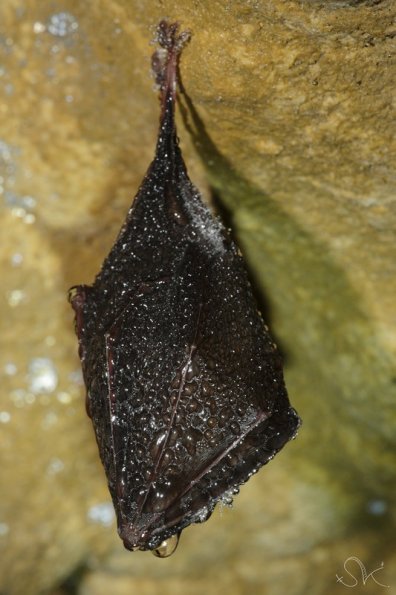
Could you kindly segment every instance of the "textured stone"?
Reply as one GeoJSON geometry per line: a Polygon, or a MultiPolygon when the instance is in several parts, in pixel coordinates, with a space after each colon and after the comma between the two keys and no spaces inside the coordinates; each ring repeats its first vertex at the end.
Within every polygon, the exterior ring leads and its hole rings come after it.
{"type": "MultiPolygon", "coordinates": [[[[395,81],[394,1],[265,1],[139,2],[135,0],[43,2],[3,0],[0,7],[0,99],[1,253],[2,265],[0,370],[2,374],[0,410],[1,447],[0,590],[8,595],[31,595],[48,590],[88,564],[91,572],[69,581],[83,595],[99,594],[101,582],[116,595],[135,589],[140,593],[214,592],[215,587],[231,593],[307,593],[331,595],[345,558],[356,554],[371,571],[384,559],[383,584],[394,584],[392,542],[395,475],[395,226],[395,116],[393,108],[395,81]],[[176,555],[162,562],[148,554],[124,552],[116,535],[103,474],[89,421],[85,415],[71,311],[64,297],[69,285],[92,280],[110,246],[153,154],[158,118],[158,104],[149,75],[153,27],[163,17],[177,18],[194,33],[182,60],[184,118],[180,118],[180,137],[191,176],[201,190],[209,182],[226,210],[267,306],[270,322],[286,356],[288,388],[305,423],[297,440],[242,489],[232,510],[218,511],[208,523],[186,530],[176,555]]],[[[364,593],[378,593],[379,586],[367,583],[364,593]]]]}

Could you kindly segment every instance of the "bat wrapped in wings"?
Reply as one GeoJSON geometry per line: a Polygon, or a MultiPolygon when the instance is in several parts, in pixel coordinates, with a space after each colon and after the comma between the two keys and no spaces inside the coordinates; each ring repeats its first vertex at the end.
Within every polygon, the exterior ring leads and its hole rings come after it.
{"type": "Polygon", "coordinates": [[[189,35],[178,32],[178,25],[161,21],[157,37],[161,48],[154,56],[153,63],[161,93],[161,121],[155,155],[116,241],[92,286],[82,285],[71,289],[70,298],[75,314],[80,355],[87,392],[87,410],[93,424],[117,517],[119,534],[127,549],[153,550],[164,558],[174,550],[180,532],[190,524],[207,520],[218,501],[236,494],[239,486],[268,461],[296,434],[300,420],[289,402],[283,379],[281,359],[257,308],[248,280],[243,260],[225,228],[212,214],[189,179],[178,143],[175,122],[175,106],[179,54],[189,35]]]}

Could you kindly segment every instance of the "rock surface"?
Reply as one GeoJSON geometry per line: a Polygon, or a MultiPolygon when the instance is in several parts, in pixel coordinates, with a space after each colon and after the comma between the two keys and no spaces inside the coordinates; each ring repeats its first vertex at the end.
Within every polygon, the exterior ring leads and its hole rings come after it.
{"type": "MultiPolygon", "coordinates": [[[[0,169],[2,289],[1,293],[0,510],[0,592],[9,595],[73,592],[83,595],[138,593],[257,593],[332,594],[346,558],[357,555],[371,572],[383,559],[385,568],[374,576],[383,584],[396,585],[394,556],[395,446],[396,264],[395,139],[395,5],[393,0],[355,1],[240,0],[215,2],[114,0],[103,2],[3,0],[0,9],[0,169]],[[148,554],[124,552],[115,531],[112,511],[90,424],[86,417],[71,312],[65,297],[69,285],[91,281],[110,247],[153,154],[158,118],[158,104],[150,75],[151,40],[156,23],[164,16],[179,20],[194,33],[180,65],[185,90],[179,133],[191,176],[199,188],[213,187],[243,248],[275,334],[286,357],[289,393],[305,423],[297,440],[242,489],[232,510],[219,510],[206,524],[186,530],[176,555],[164,562],[148,554]]],[[[378,586],[370,579],[363,593],[378,593],[378,586]]]]}

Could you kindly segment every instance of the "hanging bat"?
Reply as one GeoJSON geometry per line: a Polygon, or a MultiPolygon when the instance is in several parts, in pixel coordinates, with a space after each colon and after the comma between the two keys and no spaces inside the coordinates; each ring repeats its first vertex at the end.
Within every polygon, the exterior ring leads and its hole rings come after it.
{"type": "Polygon", "coordinates": [[[92,285],[80,285],[70,290],[87,397],[87,413],[91,417],[117,517],[119,535],[127,549],[152,550],[162,558],[173,553],[182,530],[192,523],[202,522],[209,517],[218,501],[230,499],[244,482],[279,451],[296,434],[300,421],[289,402],[283,378],[281,359],[254,301],[242,256],[221,222],[213,216],[189,178],[178,142],[175,121],[175,110],[179,55],[189,37],[189,33],[179,33],[178,24],[162,21],[158,27],[157,39],[161,48],[153,55],[153,69],[160,88],[161,104],[160,126],[155,155],[116,241],[92,285]]]}

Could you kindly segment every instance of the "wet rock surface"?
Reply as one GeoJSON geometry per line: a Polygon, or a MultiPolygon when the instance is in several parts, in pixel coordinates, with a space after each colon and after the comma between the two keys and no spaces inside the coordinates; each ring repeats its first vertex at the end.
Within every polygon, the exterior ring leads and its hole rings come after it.
{"type": "MultiPolygon", "coordinates": [[[[5,0],[0,6],[0,158],[2,235],[0,459],[1,465],[0,590],[10,595],[54,592],[60,583],[78,594],[165,592],[292,593],[335,593],[337,572],[347,583],[344,560],[357,556],[370,572],[384,561],[384,569],[373,576],[384,585],[395,585],[392,536],[395,475],[394,364],[395,350],[395,289],[394,116],[392,100],[394,81],[394,2],[201,2],[96,2],[23,2],[5,0]],[[70,285],[91,281],[112,243],[153,154],[158,121],[158,103],[150,75],[151,40],[156,23],[165,16],[178,19],[194,33],[180,66],[184,87],[179,133],[190,175],[201,191],[211,185],[224,208],[249,264],[273,330],[285,355],[288,390],[305,423],[297,440],[243,488],[232,509],[219,510],[207,523],[185,530],[177,554],[163,562],[148,554],[124,552],[115,531],[113,514],[90,423],[84,412],[84,395],[67,292],[70,285]]],[[[372,580],[366,583],[364,593],[377,593],[380,587],[372,580]]],[[[358,566],[349,567],[363,589],[358,566]]]]}

